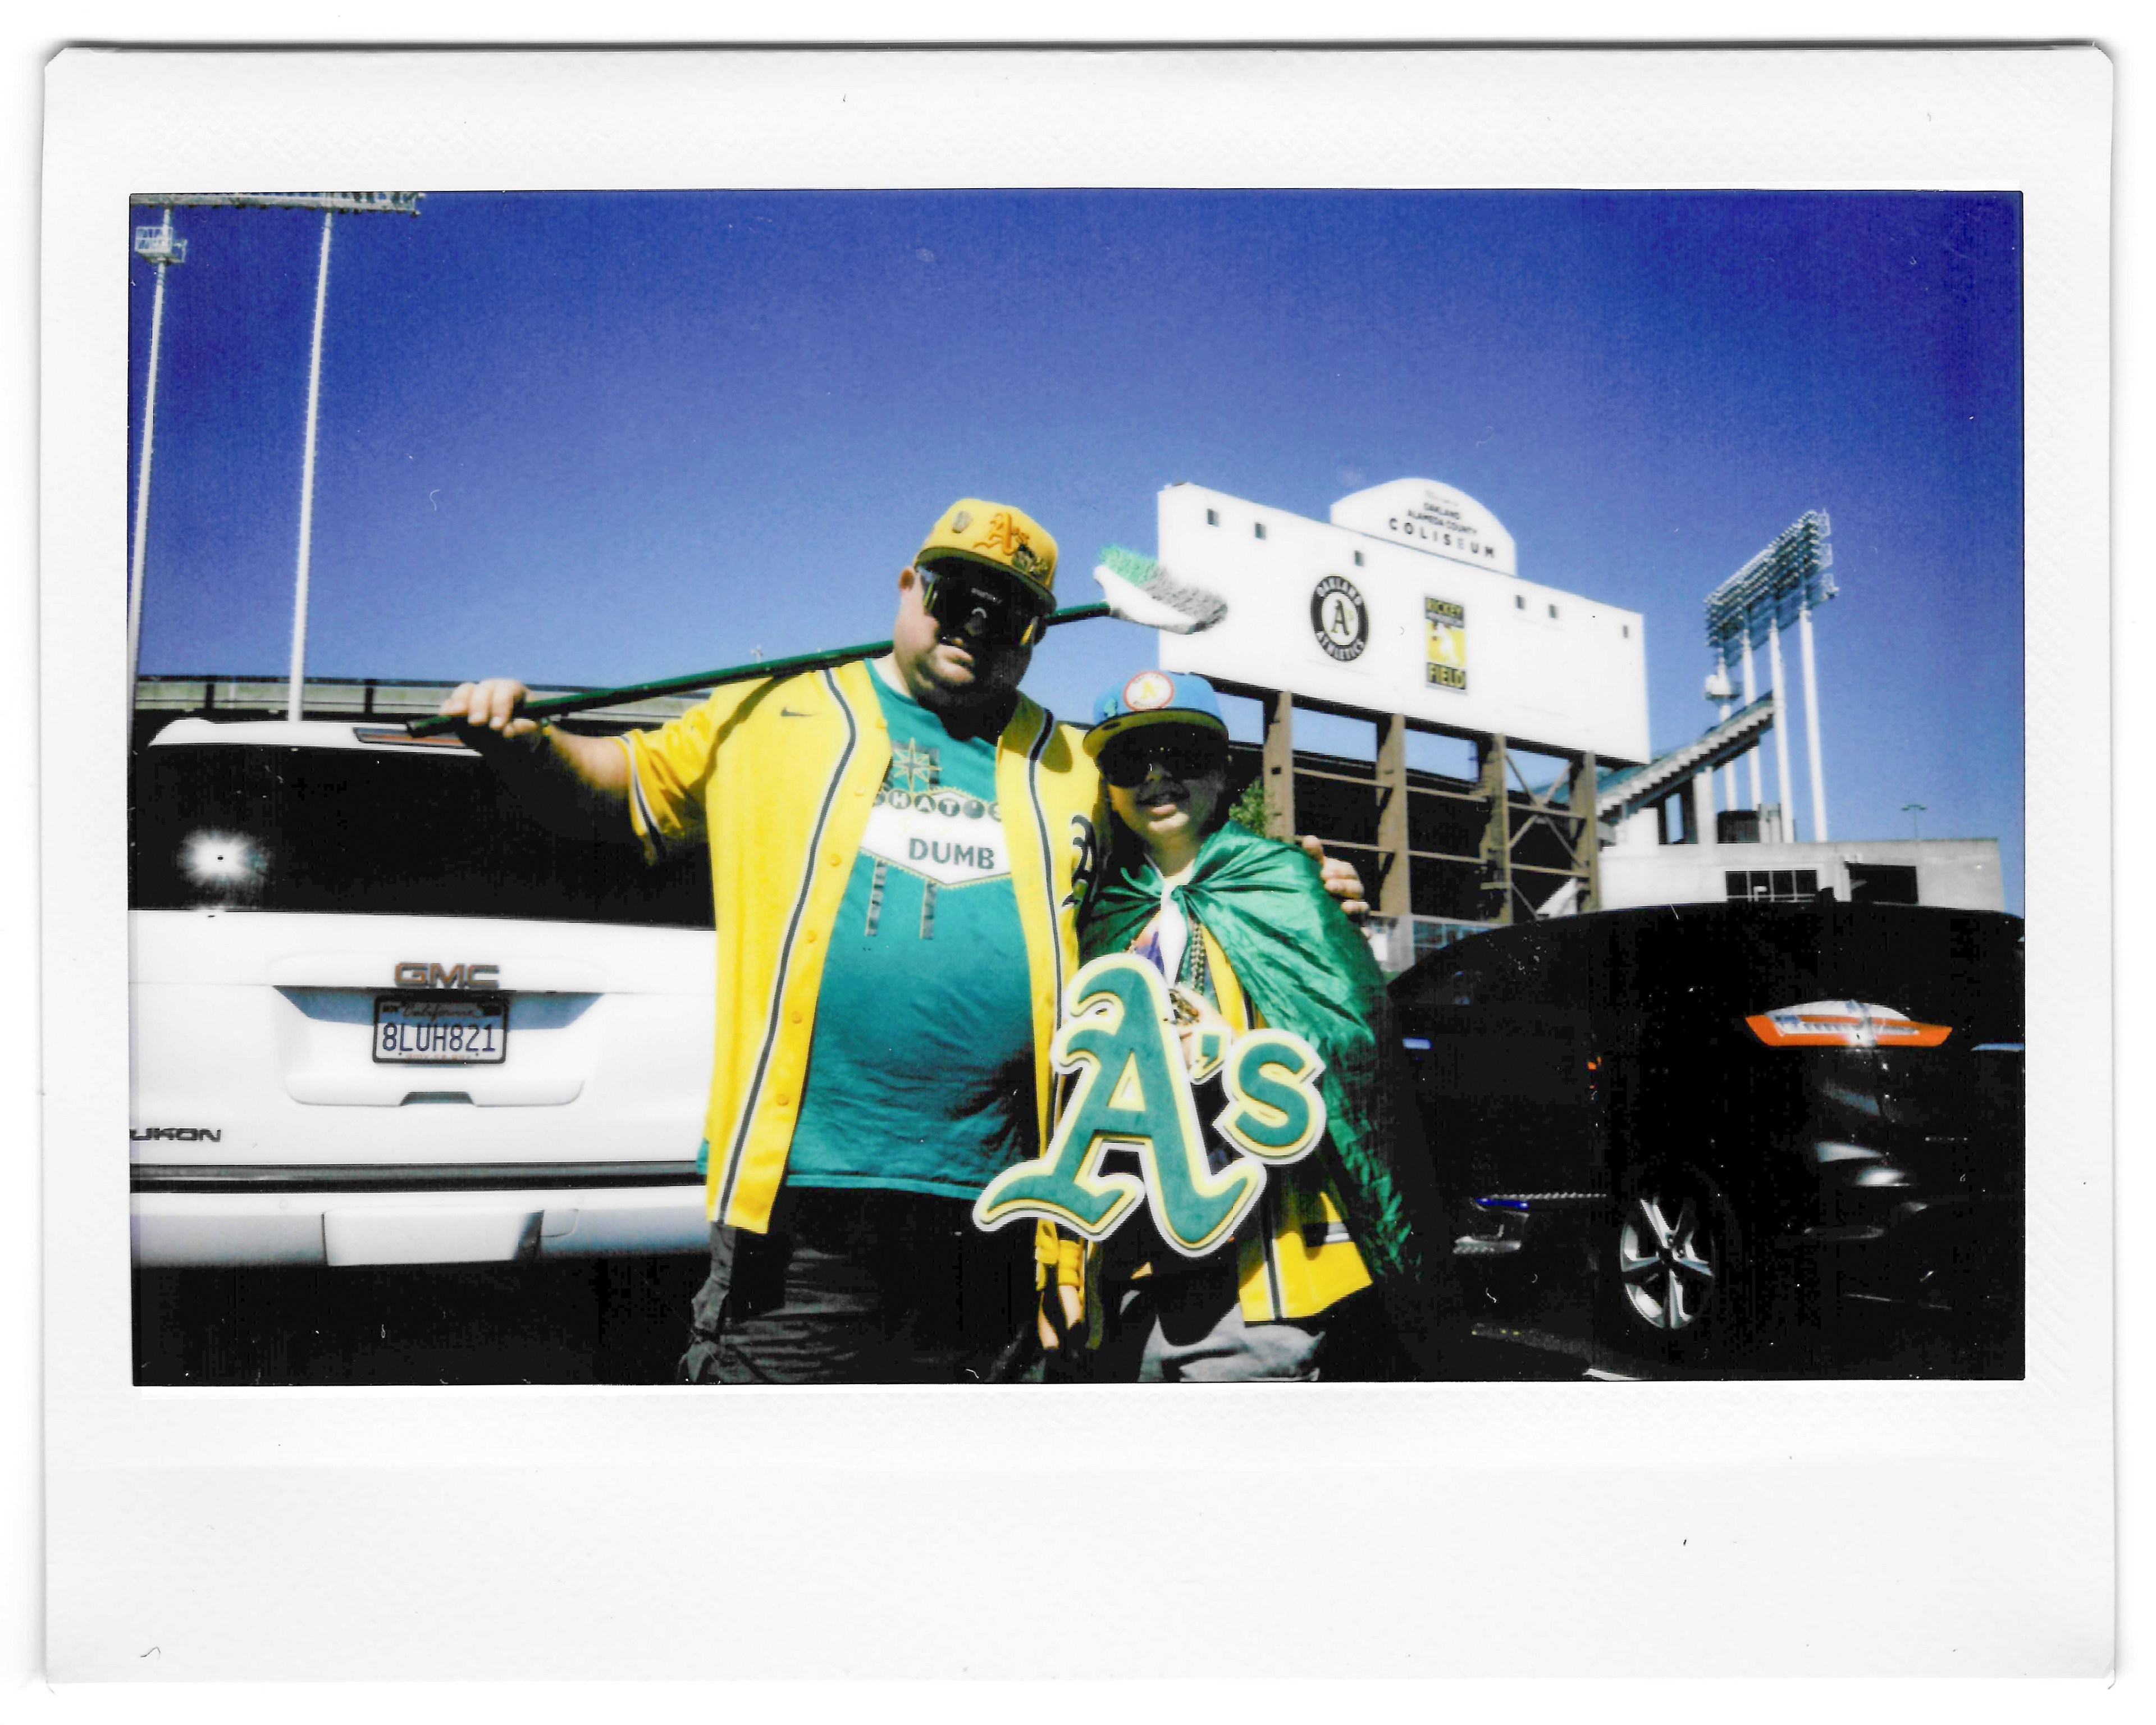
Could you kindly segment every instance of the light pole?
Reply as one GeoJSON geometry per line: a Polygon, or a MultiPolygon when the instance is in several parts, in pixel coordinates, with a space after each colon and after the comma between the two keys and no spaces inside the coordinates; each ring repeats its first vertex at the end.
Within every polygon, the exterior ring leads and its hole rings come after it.
{"type": "Polygon", "coordinates": [[[1778,617],[1770,611],[1768,620],[1768,642],[1773,684],[1774,729],[1776,754],[1778,796],[1782,812],[1784,842],[1796,843],[1795,806],[1790,768],[1786,718],[1789,706],[1784,694],[1786,685],[1778,617]]]}
{"type": "MultiPolygon", "coordinates": [[[[310,578],[316,444],[332,217],[337,213],[399,213],[418,217],[424,193],[392,192],[194,194],[135,194],[131,202],[167,206],[177,205],[314,209],[323,212],[310,364],[288,695],[288,719],[301,717],[310,578]]],[[[147,443],[146,435],[144,484],[146,490],[147,443]]]]}
{"type": "MultiPolygon", "coordinates": [[[[1830,521],[1825,511],[1808,511],[1713,591],[1707,598],[1707,643],[1717,659],[1718,675],[1726,677],[1732,645],[1740,649],[1743,696],[1748,707],[1755,700],[1753,648],[1763,644],[1769,652],[1777,775],[1784,838],[1794,842],[1797,822],[1786,727],[1789,711],[1780,640],[1783,623],[1794,620],[1799,627],[1803,665],[1814,839],[1822,842],[1827,838],[1812,627],[1812,614],[1838,591],[1828,571],[1832,562],[1830,521]]],[[[1756,805],[1761,795],[1759,748],[1750,748],[1752,794],[1756,805]]]]}
{"type": "Polygon", "coordinates": [[[135,228],[132,249],[156,266],[151,340],[146,371],[143,429],[137,485],[131,563],[127,639],[127,710],[131,717],[136,701],[157,378],[167,267],[185,261],[186,242],[172,234],[171,208],[165,208],[161,226],[135,228]]]}
{"type": "Polygon", "coordinates": [[[321,359],[333,213],[326,210],[323,213],[309,374],[288,697],[288,718],[295,721],[301,717],[310,583],[313,496],[321,359]]]}
{"type": "Polygon", "coordinates": [[[1928,806],[1917,802],[1903,805],[1903,812],[1912,813],[1912,840],[1920,841],[1919,817],[1922,812],[1927,812],[1928,806]]]}
{"type": "Polygon", "coordinates": [[[1799,601],[1799,642],[1806,717],[1808,758],[1815,841],[1826,842],[1829,837],[1823,778],[1822,755],[1811,606],[1808,598],[1800,593],[1799,601]]]}

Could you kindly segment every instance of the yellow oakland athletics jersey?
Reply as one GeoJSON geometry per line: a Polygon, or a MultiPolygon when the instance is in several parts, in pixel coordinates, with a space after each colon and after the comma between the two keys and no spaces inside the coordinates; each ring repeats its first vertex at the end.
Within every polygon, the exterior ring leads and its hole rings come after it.
{"type": "MultiPolygon", "coordinates": [[[[1319,1156],[1270,1170],[1268,1186],[1257,1212],[1260,1225],[1246,1229],[1238,1244],[1239,1298],[1242,1315],[1249,1322],[1312,1316],[1373,1281],[1352,1239],[1342,1205],[1319,1156]]],[[[1209,976],[1223,1015],[1239,1033],[1263,1021],[1250,1005],[1223,952],[1209,932],[1202,932],[1209,976]]]]}
{"type": "MultiPolygon", "coordinates": [[[[860,661],[830,670],[721,689],[698,707],[660,727],[621,738],[631,766],[631,824],[647,849],[703,842],[711,854],[718,953],[716,1043],[705,1132],[710,1149],[706,1210],[715,1220],[763,1232],[782,1181],[803,1095],[826,947],[892,751],[870,665],[860,661]]],[[[1076,967],[1075,914],[1097,867],[1101,790],[1096,769],[1080,745],[1081,734],[1023,696],[998,742],[994,778],[1024,941],[1034,1032],[1035,1101],[1041,1142],[1048,1137],[1050,1047],[1065,979],[1076,967]]]]}

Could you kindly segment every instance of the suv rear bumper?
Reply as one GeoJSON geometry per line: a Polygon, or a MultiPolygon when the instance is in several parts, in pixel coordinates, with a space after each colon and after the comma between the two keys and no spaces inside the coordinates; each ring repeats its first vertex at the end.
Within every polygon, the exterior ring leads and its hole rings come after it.
{"type": "Polygon", "coordinates": [[[1868,1222],[1808,1229],[1797,1240],[1823,1253],[1831,1261],[1844,1294],[1951,1311],[1986,1310],[2020,1302],[2025,1247],[2025,1206],[2018,1194],[1956,1195],[1902,1199],[1868,1222]]]}
{"type": "Polygon", "coordinates": [[[693,1162],[619,1164],[315,1167],[135,1167],[130,1217],[134,1262],[142,1267],[254,1265],[377,1266],[529,1261],[538,1259],[696,1251],[708,1244],[702,1178],[693,1162]]]}

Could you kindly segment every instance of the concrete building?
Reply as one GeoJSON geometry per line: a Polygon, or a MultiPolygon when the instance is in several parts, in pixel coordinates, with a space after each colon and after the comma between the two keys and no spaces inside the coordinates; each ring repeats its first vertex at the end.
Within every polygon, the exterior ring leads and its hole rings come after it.
{"type": "Polygon", "coordinates": [[[1604,850],[1600,860],[1601,908],[1743,901],[1791,902],[1830,895],[1844,902],[1916,903],[1961,909],[1999,911],[2005,909],[1999,848],[1995,839],[1620,845],[1604,850]]]}

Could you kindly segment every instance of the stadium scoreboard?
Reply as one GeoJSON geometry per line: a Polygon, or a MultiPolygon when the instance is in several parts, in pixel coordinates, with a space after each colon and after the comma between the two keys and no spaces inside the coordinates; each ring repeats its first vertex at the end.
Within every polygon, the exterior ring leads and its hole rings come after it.
{"type": "Polygon", "coordinates": [[[1199,634],[1161,636],[1161,666],[1373,714],[1396,713],[1460,735],[1503,734],[1518,746],[1594,754],[1613,764],[1645,761],[1649,753],[1644,624],[1640,614],[1519,578],[1514,539],[1490,511],[1467,495],[1435,481],[1405,478],[1342,497],[1322,522],[1192,484],[1173,485],[1158,494],[1160,561],[1176,577],[1219,593],[1229,605],[1225,620],[1199,634]]]}

